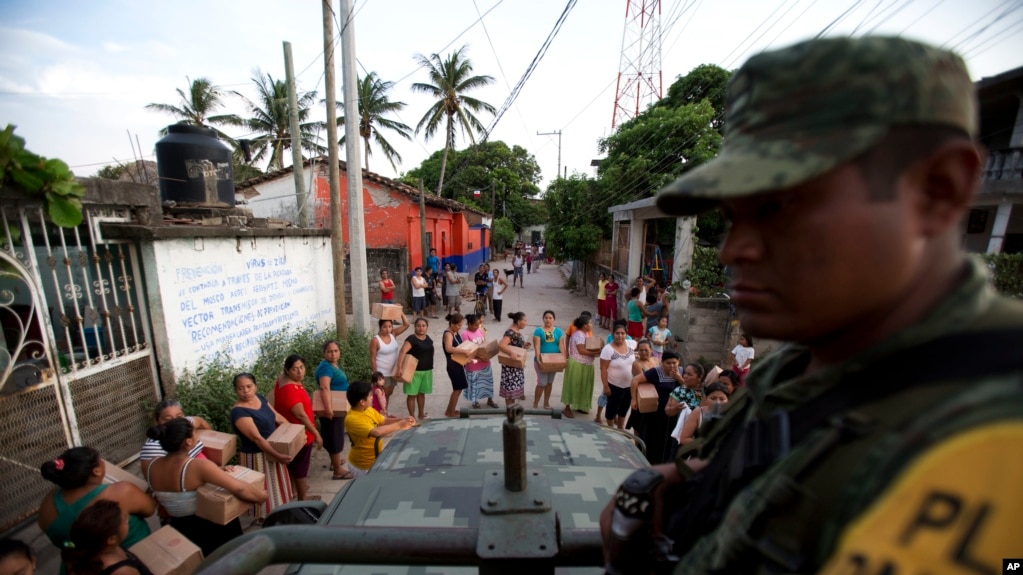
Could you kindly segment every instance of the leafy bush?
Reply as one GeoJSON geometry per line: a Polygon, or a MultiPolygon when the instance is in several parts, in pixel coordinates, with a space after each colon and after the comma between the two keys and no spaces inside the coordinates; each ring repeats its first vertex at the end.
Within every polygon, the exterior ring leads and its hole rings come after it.
{"type": "Polygon", "coordinates": [[[998,291],[1007,296],[1018,298],[1023,298],[1023,252],[1014,254],[984,254],[983,258],[991,272],[993,284],[998,291]]]}
{"type": "Polygon", "coordinates": [[[718,250],[713,247],[695,245],[693,254],[692,265],[689,269],[680,269],[677,275],[678,279],[673,284],[674,290],[683,290],[682,282],[688,280],[693,290],[693,295],[703,297],[713,297],[723,291],[727,283],[727,277],[724,273],[723,267],[718,261],[718,250]]]}
{"type": "MultiPolygon", "coordinates": [[[[313,324],[295,331],[289,326],[275,333],[266,334],[260,339],[257,359],[250,365],[244,365],[234,359],[226,349],[203,359],[195,369],[186,369],[178,379],[177,394],[186,414],[202,416],[216,429],[227,432],[231,430],[230,411],[236,399],[232,384],[235,374],[249,372],[255,376],[259,393],[268,396],[276,379],[282,372],[284,359],[294,352],[306,360],[307,374],[303,385],[311,392],[319,387],[314,380],[314,372],[322,357],[322,346],[325,341],[338,338],[334,326],[319,332],[313,324]]],[[[371,373],[368,350],[370,336],[357,330],[350,330],[348,339],[341,342],[341,365],[351,382],[358,379],[368,380],[371,373]]]]}

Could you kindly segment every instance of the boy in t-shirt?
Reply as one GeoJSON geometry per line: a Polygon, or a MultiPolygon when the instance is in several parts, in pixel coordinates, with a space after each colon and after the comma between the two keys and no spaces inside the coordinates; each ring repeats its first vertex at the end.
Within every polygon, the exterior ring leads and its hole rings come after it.
{"type": "Polygon", "coordinates": [[[415,425],[416,419],[410,416],[403,418],[385,417],[371,406],[370,394],[372,387],[370,383],[363,381],[356,381],[351,383],[346,393],[350,407],[350,411],[345,419],[345,429],[350,437],[352,446],[348,457],[348,461],[355,477],[364,476],[375,461],[377,453],[375,447],[377,438],[385,437],[396,431],[406,429],[415,425]]]}

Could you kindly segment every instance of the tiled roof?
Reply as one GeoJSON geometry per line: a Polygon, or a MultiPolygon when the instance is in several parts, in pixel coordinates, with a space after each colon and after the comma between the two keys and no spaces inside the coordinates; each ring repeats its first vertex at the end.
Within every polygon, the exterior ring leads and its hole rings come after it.
{"type": "MultiPolygon", "coordinates": [[[[370,171],[363,169],[362,173],[364,181],[370,181],[403,194],[418,202],[421,191],[413,187],[370,171]]],[[[249,198],[259,194],[245,191],[259,184],[269,181],[273,181],[292,174],[293,167],[289,167],[252,178],[235,185],[235,191],[249,198]]],[[[489,217],[490,214],[452,199],[444,198],[427,191],[424,195],[424,204],[446,208],[454,212],[468,211],[489,217]]],[[[309,166],[311,162],[326,163],[327,159],[322,157],[303,160],[303,166],[309,166]]],[[[346,162],[339,160],[339,169],[346,172],[346,162]]]]}

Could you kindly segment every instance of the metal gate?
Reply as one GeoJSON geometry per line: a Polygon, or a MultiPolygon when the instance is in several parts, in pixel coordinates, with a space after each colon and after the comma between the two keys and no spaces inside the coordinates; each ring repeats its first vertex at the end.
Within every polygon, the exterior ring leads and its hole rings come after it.
{"type": "Polygon", "coordinates": [[[0,210],[0,343],[0,494],[0,533],[34,513],[45,493],[53,487],[39,476],[39,465],[71,446],[84,445],[96,448],[106,460],[121,463],[136,454],[149,421],[147,410],[158,400],[159,392],[150,335],[137,246],[131,241],[103,239],[100,222],[132,222],[129,208],[85,206],[83,224],[73,230],[56,227],[45,218],[42,204],[5,200],[0,210]]]}

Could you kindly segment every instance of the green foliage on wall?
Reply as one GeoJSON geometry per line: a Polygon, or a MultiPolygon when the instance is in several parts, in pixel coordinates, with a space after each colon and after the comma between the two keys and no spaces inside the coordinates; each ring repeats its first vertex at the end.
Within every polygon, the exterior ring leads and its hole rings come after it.
{"type": "Polygon", "coordinates": [[[991,272],[993,284],[998,291],[1007,296],[1018,298],[1023,298],[1023,252],[1013,254],[984,254],[983,258],[991,272]]]}
{"type": "Polygon", "coordinates": [[[692,295],[702,297],[715,297],[724,291],[727,283],[727,277],[724,273],[723,267],[718,261],[718,248],[698,245],[694,247],[692,266],[687,269],[680,269],[673,284],[676,291],[680,291],[684,289],[682,282],[689,280],[692,295]]]}

